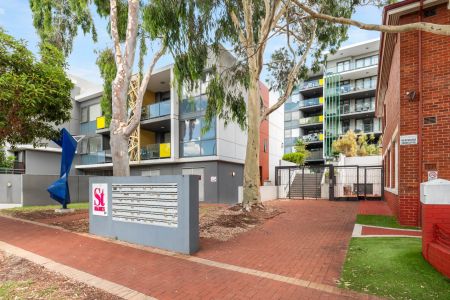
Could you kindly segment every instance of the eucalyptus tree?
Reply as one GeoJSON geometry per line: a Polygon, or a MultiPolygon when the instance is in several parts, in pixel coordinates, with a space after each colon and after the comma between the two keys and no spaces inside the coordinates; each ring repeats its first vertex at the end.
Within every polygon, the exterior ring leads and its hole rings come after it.
{"type": "MultiPolygon", "coordinates": [[[[261,122],[286,101],[299,81],[306,76],[308,71],[318,71],[321,64],[324,50],[336,50],[346,38],[347,26],[314,19],[291,1],[271,0],[219,0],[199,1],[155,0],[154,5],[165,3],[171,10],[152,11],[151,19],[160,20],[169,18],[178,22],[178,26],[163,27],[169,37],[169,48],[175,59],[175,72],[179,85],[189,89],[194,89],[199,81],[205,77],[205,69],[208,74],[208,104],[206,112],[206,128],[213,117],[218,116],[227,122],[232,121],[239,123],[247,132],[248,136],[244,169],[244,209],[248,210],[261,205],[259,190],[260,181],[259,170],[259,129],[261,122]],[[271,90],[278,92],[280,96],[272,106],[266,108],[262,104],[259,85],[264,67],[270,74],[269,82],[271,90]],[[223,47],[227,48],[235,55],[236,61],[231,65],[221,66],[210,56],[220,57],[223,47]],[[278,48],[271,52],[268,46],[270,41],[277,44],[278,48]]],[[[319,5],[322,11],[328,14],[350,17],[358,1],[339,1],[323,0],[321,1],[309,1],[305,3],[319,5]]]]}
{"type": "MultiPolygon", "coordinates": [[[[100,52],[97,62],[105,82],[105,97],[111,96],[111,112],[108,111],[107,99],[103,99],[102,105],[108,115],[110,114],[110,139],[113,167],[113,175],[118,176],[126,176],[130,174],[129,164],[128,143],[130,135],[134,132],[140,122],[142,102],[149,79],[157,62],[166,51],[167,40],[164,34],[157,30],[162,24],[155,25],[155,21],[143,12],[161,9],[171,10],[163,3],[154,6],[153,1],[125,0],[30,0],[30,4],[33,14],[33,22],[42,40],[52,43],[63,49],[66,55],[72,52],[74,39],[80,27],[84,33],[90,32],[95,42],[97,33],[93,17],[96,13],[91,10],[96,9],[97,14],[109,20],[106,30],[111,34],[112,48],[100,52]],[[127,104],[129,87],[134,73],[141,73],[133,79],[138,82],[135,108],[129,113],[127,104]],[[144,61],[150,46],[155,50],[152,57],[147,63],[147,69],[143,72],[144,61]],[[136,62],[136,52],[140,52],[137,61],[139,72],[133,69],[136,62]]],[[[157,20],[161,23],[172,21],[170,20],[157,20]]]]}
{"type": "Polygon", "coordinates": [[[155,4],[166,3],[170,10],[154,11],[153,20],[175,19],[178,25],[165,28],[170,41],[169,48],[175,59],[176,76],[179,85],[192,89],[197,88],[197,83],[205,77],[205,69],[209,73],[208,94],[208,104],[206,112],[207,127],[213,117],[218,116],[226,121],[236,121],[248,132],[248,137],[244,170],[244,209],[250,209],[256,206],[261,206],[259,191],[259,124],[283,104],[290,96],[294,88],[309,71],[317,72],[322,62],[324,50],[334,52],[347,37],[348,26],[352,25],[365,30],[375,30],[387,32],[401,32],[413,30],[421,30],[447,35],[449,31],[448,25],[438,25],[421,22],[405,25],[391,26],[367,24],[350,19],[358,5],[376,5],[380,6],[394,2],[379,0],[240,0],[154,0],[155,4]],[[270,88],[279,94],[277,101],[270,107],[263,107],[259,91],[259,81],[264,68],[268,71],[270,88]],[[225,67],[217,65],[208,55],[220,56],[221,45],[227,47],[236,57],[236,63],[225,67]],[[274,43],[278,46],[276,50],[272,51],[274,43]]]}

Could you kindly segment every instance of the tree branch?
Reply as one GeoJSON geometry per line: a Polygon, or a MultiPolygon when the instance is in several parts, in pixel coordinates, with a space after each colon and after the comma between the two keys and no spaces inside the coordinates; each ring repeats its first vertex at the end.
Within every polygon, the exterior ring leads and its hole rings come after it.
{"type": "Polygon", "coordinates": [[[164,41],[163,44],[159,50],[155,54],[152,61],[139,86],[138,96],[137,96],[135,108],[134,108],[132,117],[128,125],[124,131],[125,135],[128,136],[134,131],[139,124],[141,118],[143,98],[150,78],[151,78],[154,68],[159,59],[165,54],[167,47],[166,43],[164,41]]]}
{"type": "Polygon", "coordinates": [[[125,70],[127,71],[127,80],[131,76],[131,72],[134,62],[136,46],[137,39],[138,25],[139,18],[138,13],[140,5],[140,0],[128,0],[128,15],[127,26],[126,39],[124,59],[126,66],[125,70]]]}
{"type": "Polygon", "coordinates": [[[436,34],[450,36],[450,25],[446,25],[423,22],[419,22],[401,25],[386,25],[368,24],[353,20],[341,17],[336,17],[316,12],[314,10],[297,0],[293,0],[293,2],[310,15],[313,19],[319,19],[335,23],[354,26],[365,30],[378,31],[388,33],[398,33],[411,31],[415,30],[419,30],[436,34]]]}
{"type": "Polygon", "coordinates": [[[294,84],[298,76],[300,69],[306,61],[307,57],[315,39],[316,34],[316,30],[317,24],[315,24],[311,37],[306,47],[305,51],[299,61],[294,67],[288,76],[287,86],[284,94],[280,97],[276,103],[262,113],[262,117],[261,120],[265,120],[268,116],[270,114],[280,107],[289,97],[291,95],[294,84]]]}
{"type": "Polygon", "coordinates": [[[117,19],[118,19],[117,12],[117,0],[111,0],[110,5],[110,15],[111,31],[111,35],[113,40],[115,51],[114,50],[115,55],[116,65],[118,66],[122,64],[122,55],[119,36],[118,32],[117,19]]]}

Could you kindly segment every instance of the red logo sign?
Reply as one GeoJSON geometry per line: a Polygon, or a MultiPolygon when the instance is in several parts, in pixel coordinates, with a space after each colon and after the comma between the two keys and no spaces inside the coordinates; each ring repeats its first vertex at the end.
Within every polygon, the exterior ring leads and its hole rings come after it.
{"type": "Polygon", "coordinates": [[[107,201],[108,203],[107,194],[107,184],[93,184],[92,189],[92,196],[93,214],[96,215],[106,216],[107,214],[107,201]]]}

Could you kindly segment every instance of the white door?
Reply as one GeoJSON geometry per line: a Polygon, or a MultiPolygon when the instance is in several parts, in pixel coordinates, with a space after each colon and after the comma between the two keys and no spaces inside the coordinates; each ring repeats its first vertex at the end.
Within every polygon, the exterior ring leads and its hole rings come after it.
{"type": "Polygon", "coordinates": [[[204,201],[204,169],[202,168],[183,168],[182,171],[182,175],[198,175],[200,176],[199,185],[199,201],[204,201]]]}

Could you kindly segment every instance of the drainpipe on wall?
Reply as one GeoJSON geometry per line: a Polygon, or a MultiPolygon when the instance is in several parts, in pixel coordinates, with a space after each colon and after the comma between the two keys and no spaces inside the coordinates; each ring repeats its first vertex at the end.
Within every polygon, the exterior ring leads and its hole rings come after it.
{"type": "MultiPolygon", "coordinates": [[[[422,124],[423,116],[422,118],[423,110],[423,102],[422,93],[423,89],[422,66],[422,32],[423,31],[419,30],[418,35],[418,61],[419,83],[419,101],[418,106],[419,104],[418,123],[418,147],[419,181],[419,185],[422,181],[423,175],[423,165],[422,161],[423,157],[422,136],[422,130],[423,122],[422,124]]],[[[418,207],[417,211],[418,215],[418,224],[420,227],[421,221],[421,205],[419,200],[417,203],[418,207]]],[[[419,15],[419,22],[422,22],[423,8],[423,0],[420,0],[419,15]]]]}

